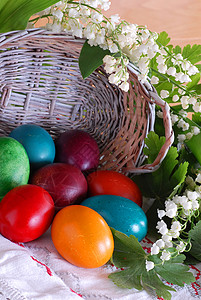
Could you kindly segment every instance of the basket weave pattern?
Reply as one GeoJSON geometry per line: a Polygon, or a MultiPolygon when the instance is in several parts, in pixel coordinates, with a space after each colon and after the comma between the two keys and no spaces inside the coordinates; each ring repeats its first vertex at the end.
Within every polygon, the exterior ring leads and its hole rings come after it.
{"type": "Polygon", "coordinates": [[[46,129],[54,138],[67,129],[83,129],[92,135],[98,143],[101,153],[100,168],[109,169],[126,173],[135,173],[150,172],[156,169],[166,154],[173,141],[173,133],[171,125],[169,109],[167,103],[160,99],[153,87],[149,84],[143,85],[137,80],[137,71],[133,65],[129,64],[130,84],[130,89],[129,93],[122,92],[118,87],[111,85],[108,81],[107,75],[101,66],[86,79],[82,80],[78,63],[79,56],[84,40],[75,38],[66,34],[55,34],[39,29],[18,31],[0,35],[0,135],[8,135],[12,129],[22,124],[30,123],[39,125],[46,129]],[[143,165],[144,157],[143,152],[144,140],[148,133],[154,129],[155,113],[155,104],[159,105],[163,112],[166,141],[158,156],[152,165],[143,165]]]}

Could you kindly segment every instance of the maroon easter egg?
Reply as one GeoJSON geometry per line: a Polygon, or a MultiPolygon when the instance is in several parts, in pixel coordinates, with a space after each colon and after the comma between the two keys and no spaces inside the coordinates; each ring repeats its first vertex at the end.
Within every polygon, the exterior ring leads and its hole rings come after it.
{"type": "Polygon", "coordinates": [[[56,161],[66,163],[77,166],[81,171],[87,171],[96,169],[98,167],[100,154],[98,146],[94,138],[86,132],[81,130],[67,130],[66,132],[62,133],[56,141],[56,161]]]}
{"type": "Polygon", "coordinates": [[[56,208],[61,208],[73,204],[79,204],[82,200],[86,198],[87,190],[87,182],[85,178],[80,169],[75,166],[63,163],[52,163],[54,164],[47,165],[43,167],[36,171],[31,180],[31,183],[40,186],[46,190],[52,197],[54,201],[56,208]]]}

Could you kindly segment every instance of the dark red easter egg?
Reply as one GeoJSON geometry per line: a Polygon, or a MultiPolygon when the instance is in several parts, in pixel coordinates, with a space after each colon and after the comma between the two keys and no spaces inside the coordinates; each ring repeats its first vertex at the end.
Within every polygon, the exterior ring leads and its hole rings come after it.
{"type": "Polygon", "coordinates": [[[99,149],[97,143],[93,137],[86,132],[81,130],[68,130],[60,135],[60,137],[55,141],[56,147],[56,161],[66,163],[77,166],[80,170],[85,171],[96,169],[98,167],[100,154],[99,149]]]}
{"type": "Polygon", "coordinates": [[[56,208],[61,208],[73,204],[79,204],[82,200],[86,198],[87,190],[87,182],[85,178],[80,169],[75,166],[63,163],[52,163],[54,164],[47,165],[36,171],[31,180],[31,183],[40,186],[46,190],[52,197],[54,201],[56,208]]]}

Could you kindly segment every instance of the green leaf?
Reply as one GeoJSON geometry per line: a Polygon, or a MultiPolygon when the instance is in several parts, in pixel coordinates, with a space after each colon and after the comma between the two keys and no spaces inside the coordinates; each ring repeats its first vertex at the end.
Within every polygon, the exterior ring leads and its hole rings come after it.
{"type": "Polygon", "coordinates": [[[199,113],[194,113],[192,116],[192,121],[196,123],[197,125],[201,127],[201,114],[199,113]]]}
{"type": "Polygon", "coordinates": [[[190,140],[186,142],[187,147],[188,147],[195,157],[201,166],[201,151],[200,147],[201,143],[201,133],[197,134],[199,135],[194,135],[190,140]]]}
{"type": "Polygon", "coordinates": [[[192,76],[191,77],[191,82],[189,82],[186,86],[188,91],[189,90],[193,90],[195,86],[199,83],[200,79],[200,73],[198,73],[192,76]]]}
{"type": "Polygon", "coordinates": [[[183,48],[182,55],[184,59],[188,59],[192,64],[194,64],[201,61],[201,45],[198,45],[194,44],[191,48],[191,45],[187,45],[183,48]]]}
{"type": "Polygon", "coordinates": [[[182,264],[185,259],[185,255],[180,254],[174,258],[172,258],[168,261],[165,261],[162,265],[160,258],[156,255],[151,256],[151,262],[152,260],[155,264],[155,270],[162,278],[166,280],[170,283],[180,286],[184,286],[184,283],[189,284],[190,284],[196,280],[191,272],[189,272],[189,267],[186,265],[182,264]]]}
{"type": "Polygon", "coordinates": [[[109,278],[117,285],[122,288],[135,288],[139,290],[146,289],[150,289],[154,290],[159,297],[162,297],[166,300],[171,300],[171,295],[168,290],[174,291],[174,289],[164,284],[160,279],[157,274],[154,270],[147,272],[145,265],[147,255],[138,241],[135,237],[131,235],[130,237],[126,236],[126,235],[111,228],[114,238],[115,246],[112,261],[115,266],[119,268],[126,268],[125,270],[116,272],[109,275],[109,278]]]}
{"type": "Polygon", "coordinates": [[[5,0],[1,0],[0,3],[0,32],[6,32],[14,30],[21,30],[26,28],[29,18],[34,14],[45,9],[50,6],[58,2],[58,0],[5,0]]]}
{"type": "Polygon", "coordinates": [[[174,49],[173,47],[173,52],[176,54],[183,52],[182,51],[181,47],[177,45],[177,47],[176,45],[174,49]]]}
{"type": "Polygon", "coordinates": [[[190,254],[198,260],[201,261],[201,221],[199,221],[189,232],[189,236],[192,240],[191,239],[192,247],[190,251],[190,254]]]}
{"type": "MultiPolygon", "coordinates": [[[[132,177],[133,181],[137,184],[142,191],[143,195],[147,197],[164,199],[170,195],[175,188],[179,188],[180,185],[184,182],[187,171],[188,166],[188,162],[180,163],[177,161],[178,153],[177,148],[172,146],[169,150],[165,158],[162,162],[158,170],[154,172],[147,174],[143,174],[132,177]]],[[[152,163],[155,159],[157,157],[158,153],[165,141],[164,137],[159,138],[157,134],[151,131],[148,136],[145,140],[147,147],[144,148],[144,153],[148,156],[147,161],[148,163],[152,163]]]]}
{"type": "Polygon", "coordinates": [[[158,37],[157,42],[162,45],[165,46],[167,46],[168,43],[169,45],[170,39],[168,36],[168,33],[164,31],[162,32],[158,35],[158,37]]]}
{"type": "Polygon", "coordinates": [[[98,46],[90,46],[86,40],[82,48],[79,59],[79,65],[80,69],[83,79],[87,78],[88,76],[100,66],[103,64],[103,58],[107,55],[111,54],[109,50],[104,50],[98,46]]]}

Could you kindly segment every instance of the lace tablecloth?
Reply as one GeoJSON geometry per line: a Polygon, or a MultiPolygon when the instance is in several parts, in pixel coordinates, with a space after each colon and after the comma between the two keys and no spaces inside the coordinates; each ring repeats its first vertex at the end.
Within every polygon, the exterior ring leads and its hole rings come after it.
{"type": "MultiPolygon", "coordinates": [[[[70,264],[61,257],[56,250],[51,240],[50,230],[43,235],[43,236],[36,240],[25,244],[16,244],[11,242],[0,235],[0,300],[30,300],[34,299],[49,300],[72,300],[76,299],[111,300],[117,299],[128,300],[146,300],[157,299],[154,294],[150,295],[145,291],[138,291],[134,289],[121,289],[114,285],[112,281],[108,278],[108,274],[117,269],[109,264],[97,269],[85,269],[76,267],[70,264]]],[[[189,286],[182,287],[172,286],[178,291],[173,294],[172,300],[185,300],[201,299],[201,264],[198,266],[192,266],[193,272],[197,280],[196,282],[189,286]]],[[[146,236],[141,245],[148,251],[152,242],[146,236]]]]}

